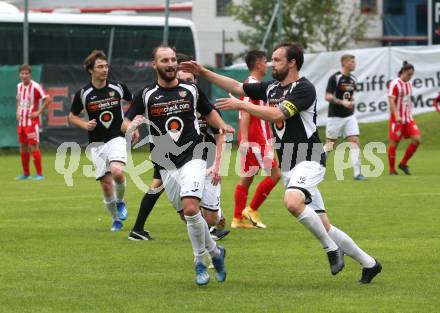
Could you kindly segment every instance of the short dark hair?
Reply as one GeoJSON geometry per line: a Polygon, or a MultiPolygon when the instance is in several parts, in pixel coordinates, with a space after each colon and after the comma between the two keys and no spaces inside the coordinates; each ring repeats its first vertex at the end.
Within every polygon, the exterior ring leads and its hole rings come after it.
{"type": "Polygon", "coordinates": [[[287,60],[290,62],[291,60],[295,59],[298,71],[300,70],[304,62],[304,55],[302,46],[300,44],[292,42],[284,42],[275,46],[274,51],[280,48],[285,48],[287,60]]]}
{"type": "Polygon", "coordinates": [[[84,66],[85,71],[90,75],[90,73],[89,71],[93,69],[96,61],[97,60],[99,59],[107,61],[107,57],[105,53],[101,50],[93,50],[85,59],[83,64],[84,66]]]}
{"type": "Polygon", "coordinates": [[[251,50],[246,54],[245,61],[249,71],[252,71],[254,68],[258,60],[263,58],[267,58],[267,56],[265,52],[264,51],[256,50],[251,50]]]}
{"type": "Polygon", "coordinates": [[[32,72],[31,67],[27,64],[22,64],[21,66],[20,64],[18,71],[19,73],[23,71],[28,71],[30,73],[32,72]]]}
{"type": "Polygon", "coordinates": [[[398,77],[399,76],[405,71],[412,70],[414,70],[414,66],[413,65],[409,63],[405,60],[404,62],[403,60],[402,67],[398,73],[398,77]]]}
{"type": "Polygon", "coordinates": [[[156,54],[159,49],[164,49],[168,48],[174,51],[175,52],[176,52],[175,48],[170,46],[166,44],[163,44],[163,43],[153,49],[152,54],[152,59],[154,62],[156,54]]]}
{"type": "Polygon", "coordinates": [[[344,61],[349,60],[355,59],[355,56],[351,54],[343,54],[341,57],[340,62],[341,60],[341,65],[342,65],[344,61]]]}
{"type": "Polygon", "coordinates": [[[195,57],[191,56],[181,53],[176,53],[176,56],[178,64],[182,63],[183,62],[193,61],[195,57]]]}

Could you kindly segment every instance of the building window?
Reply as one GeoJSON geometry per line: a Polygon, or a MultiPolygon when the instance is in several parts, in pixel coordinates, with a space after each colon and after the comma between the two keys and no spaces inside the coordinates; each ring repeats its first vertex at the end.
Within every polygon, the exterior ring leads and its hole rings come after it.
{"type": "Polygon", "coordinates": [[[365,14],[375,14],[377,11],[376,0],[361,0],[361,12],[365,14]]]}
{"type": "MultiPolygon", "coordinates": [[[[229,66],[233,64],[233,54],[231,53],[225,53],[224,58],[225,58],[225,62],[224,66],[229,66]]],[[[216,53],[215,56],[215,64],[217,68],[222,68],[222,53],[216,53]]]]}
{"type": "Polygon", "coordinates": [[[404,2],[401,0],[387,0],[389,1],[384,1],[384,14],[389,15],[403,15],[404,11],[404,2]]]}
{"type": "Polygon", "coordinates": [[[229,0],[217,0],[216,4],[217,16],[228,16],[228,7],[231,3],[233,1],[229,0]]]}
{"type": "Polygon", "coordinates": [[[421,34],[426,35],[427,33],[427,25],[426,18],[428,13],[427,10],[427,5],[425,4],[420,4],[416,6],[416,30],[417,34],[421,34]]]}

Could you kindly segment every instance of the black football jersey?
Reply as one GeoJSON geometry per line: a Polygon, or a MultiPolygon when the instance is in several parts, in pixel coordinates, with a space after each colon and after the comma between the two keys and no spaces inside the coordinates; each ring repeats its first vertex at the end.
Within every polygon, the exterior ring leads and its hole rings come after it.
{"type": "MultiPolygon", "coordinates": [[[[356,84],[356,79],[354,75],[350,75],[348,76],[344,75],[339,71],[330,77],[327,85],[326,92],[334,95],[337,99],[344,100],[353,101],[353,94],[355,90],[356,84]]],[[[328,117],[346,117],[350,116],[354,114],[354,108],[347,108],[341,105],[330,103],[329,102],[328,117]]]]}
{"type": "Polygon", "coordinates": [[[246,94],[251,98],[257,100],[262,100],[273,106],[279,107],[283,102],[287,101],[294,112],[291,117],[281,122],[276,123],[272,123],[272,129],[276,140],[275,147],[280,163],[281,171],[286,172],[293,168],[297,164],[303,161],[316,161],[325,166],[325,155],[322,144],[319,138],[316,125],[316,90],[312,83],[304,77],[283,87],[278,81],[272,81],[257,83],[248,83],[243,84],[243,88],[246,94]]]}
{"type": "Polygon", "coordinates": [[[201,91],[197,85],[179,81],[177,86],[169,88],[163,88],[157,82],[148,86],[137,92],[133,100],[133,104],[127,112],[125,117],[131,120],[137,115],[144,115],[148,121],[148,128],[150,136],[150,147],[152,152],[151,157],[153,162],[161,167],[167,168],[168,161],[171,161],[174,166],[178,168],[193,158],[203,158],[203,151],[202,138],[199,121],[197,117],[197,112],[204,116],[210,113],[213,108],[212,104],[208,100],[205,94],[201,91]]]}
{"type": "Polygon", "coordinates": [[[71,114],[78,115],[85,109],[89,120],[96,119],[97,125],[95,129],[88,132],[89,138],[89,142],[106,142],[118,136],[123,136],[121,129],[121,125],[123,121],[124,115],[122,107],[121,100],[132,101],[132,95],[126,85],[120,82],[108,80],[106,86],[101,89],[96,89],[90,82],[85,86],[76,92],[71,107],[71,114]]]}

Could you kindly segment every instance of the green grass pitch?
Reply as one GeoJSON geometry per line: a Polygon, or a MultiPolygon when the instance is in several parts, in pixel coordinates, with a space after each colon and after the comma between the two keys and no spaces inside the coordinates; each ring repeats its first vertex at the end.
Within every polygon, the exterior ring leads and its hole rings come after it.
{"type": "MultiPolygon", "coordinates": [[[[440,166],[440,147],[435,130],[440,125],[438,113],[420,116],[419,125],[426,140],[410,163],[414,176],[389,177],[385,171],[382,176],[358,183],[351,179],[351,169],[345,171],[346,181],[336,181],[333,169],[333,156],[329,161],[326,179],[320,186],[331,221],[350,235],[364,249],[383,263],[383,272],[369,285],[357,285],[362,267],[347,257],[345,270],[335,277],[331,276],[326,256],[319,244],[283,207],[283,187],[279,184],[261,208],[262,219],[269,227],[265,230],[234,230],[221,242],[227,249],[228,278],[224,284],[217,284],[212,273],[209,286],[200,288],[195,285],[192,253],[185,227],[163,194],[145,226],[157,240],[149,242],[133,242],[126,239],[135,219],[142,194],[128,178],[127,199],[130,216],[121,233],[110,233],[110,218],[104,207],[98,183],[77,171],[74,175],[74,187],[66,187],[63,177],[54,170],[55,153],[46,151],[43,156],[46,180],[42,181],[15,181],[14,177],[20,173],[19,154],[0,154],[1,179],[0,234],[0,313],[79,312],[298,312],[438,312],[440,301],[440,166]]],[[[222,203],[229,225],[232,217],[234,188],[238,178],[235,174],[223,178],[222,203]]],[[[386,136],[386,123],[362,125],[363,143],[386,136]]],[[[134,153],[137,164],[145,158],[145,153],[134,153]]],[[[399,160],[408,142],[403,142],[398,153],[399,160]]],[[[147,182],[152,174],[145,174],[144,178],[147,182]]],[[[83,157],[81,165],[90,163],[83,157]]]]}

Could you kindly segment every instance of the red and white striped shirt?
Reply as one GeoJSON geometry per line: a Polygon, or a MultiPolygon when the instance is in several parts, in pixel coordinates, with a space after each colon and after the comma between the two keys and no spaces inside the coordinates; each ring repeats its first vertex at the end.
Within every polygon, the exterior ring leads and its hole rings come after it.
{"type": "Polygon", "coordinates": [[[38,117],[34,119],[31,119],[31,112],[36,112],[38,109],[40,101],[48,96],[46,92],[39,83],[32,80],[28,85],[24,85],[22,82],[17,85],[17,91],[18,111],[19,115],[18,126],[23,127],[30,126],[35,124],[39,125],[40,122],[38,117]]]}
{"type": "MultiPolygon", "coordinates": [[[[412,93],[412,84],[410,81],[406,82],[403,81],[399,78],[395,78],[397,79],[392,80],[389,87],[388,94],[391,97],[395,97],[396,100],[397,110],[403,124],[411,122],[413,120],[411,99],[412,93]]],[[[392,113],[391,112],[392,118],[395,118],[392,113]]]]}
{"type": "MultiPolygon", "coordinates": [[[[248,142],[256,143],[260,145],[271,145],[271,135],[270,126],[269,122],[260,119],[250,114],[250,120],[248,130],[248,142]]],[[[253,104],[263,106],[267,106],[268,104],[261,100],[253,100],[248,97],[241,97],[242,100],[253,103],[253,104]]],[[[259,83],[259,81],[254,78],[250,76],[243,83],[259,83]]],[[[241,129],[239,129],[238,140],[240,144],[241,141],[241,129]]],[[[239,111],[239,119],[241,119],[241,111],[239,111]]]]}

